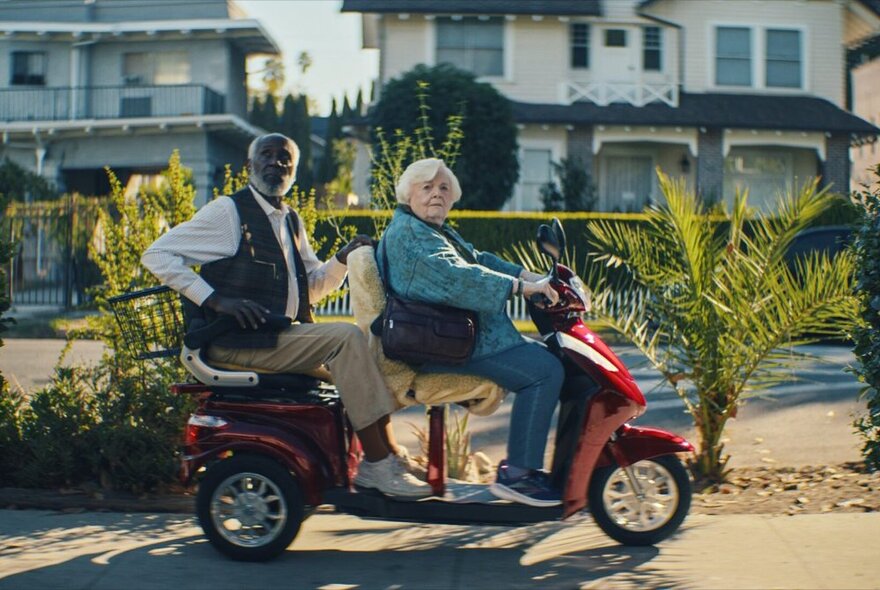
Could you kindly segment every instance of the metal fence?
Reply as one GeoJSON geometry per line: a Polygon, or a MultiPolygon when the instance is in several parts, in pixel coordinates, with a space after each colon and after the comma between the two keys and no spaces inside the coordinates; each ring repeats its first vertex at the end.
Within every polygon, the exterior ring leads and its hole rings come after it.
{"type": "Polygon", "coordinates": [[[45,306],[71,308],[89,302],[89,288],[100,283],[100,274],[95,266],[88,258],[88,240],[93,239],[100,202],[98,198],[85,198],[72,195],[55,201],[13,204],[6,211],[0,224],[0,231],[5,239],[10,239],[17,245],[8,269],[8,294],[14,306],[45,306]]]}

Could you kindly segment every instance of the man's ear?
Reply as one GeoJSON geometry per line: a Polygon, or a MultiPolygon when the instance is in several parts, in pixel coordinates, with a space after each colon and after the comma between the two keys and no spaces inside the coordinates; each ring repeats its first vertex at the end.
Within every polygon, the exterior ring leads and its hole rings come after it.
{"type": "Polygon", "coordinates": [[[250,158],[247,158],[245,161],[244,166],[246,170],[250,173],[252,172],[251,165],[252,163],[250,158]]]}

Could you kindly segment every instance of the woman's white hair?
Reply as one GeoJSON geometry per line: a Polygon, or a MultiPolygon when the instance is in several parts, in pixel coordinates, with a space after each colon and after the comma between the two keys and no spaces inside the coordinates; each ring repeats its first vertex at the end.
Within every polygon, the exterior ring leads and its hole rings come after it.
{"type": "Polygon", "coordinates": [[[441,159],[433,158],[418,160],[409,165],[400,176],[395,189],[397,202],[409,205],[411,189],[413,185],[432,180],[441,172],[446,172],[450,180],[453,198],[453,202],[457,202],[461,197],[462,191],[457,178],[441,159]]]}

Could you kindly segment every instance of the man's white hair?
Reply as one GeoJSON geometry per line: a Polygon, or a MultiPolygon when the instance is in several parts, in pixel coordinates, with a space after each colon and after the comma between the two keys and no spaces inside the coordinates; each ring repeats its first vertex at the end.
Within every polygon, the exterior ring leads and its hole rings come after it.
{"type": "Polygon", "coordinates": [[[446,172],[450,180],[453,198],[453,202],[457,202],[461,197],[462,192],[458,179],[442,160],[435,158],[429,158],[416,161],[409,165],[400,176],[395,188],[396,198],[399,203],[408,205],[410,201],[410,193],[413,185],[433,180],[441,172],[446,172]]]}
{"type": "Polygon", "coordinates": [[[294,171],[298,168],[298,164],[301,152],[295,141],[285,135],[278,133],[271,133],[256,137],[249,145],[247,155],[248,160],[253,161],[256,156],[257,148],[261,141],[270,138],[274,138],[276,137],[287,141],[291,148],[291,152],[294,171]]]}

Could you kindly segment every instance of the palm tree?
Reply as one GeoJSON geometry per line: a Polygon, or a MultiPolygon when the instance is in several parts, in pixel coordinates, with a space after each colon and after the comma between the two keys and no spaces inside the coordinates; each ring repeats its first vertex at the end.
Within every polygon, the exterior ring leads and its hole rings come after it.
{"type": "Polygon", "coordinates": [[[638,224],[609,220],[592,221],[587,225],[596,251],[586,280],[594,294],[593,311],[635,344],[683,400],[698,430],[699,447],[695,465],[697,473],[711,482],[722,482],[727,474],[722,434],[726,424],[747,397],[791,376],[780,370],[807,355],[793,353],[792,347],[827,336],[840,336],[852,325],[858,309],[854,288],[854,257],[848,250],[833,257],[818,252],[789,262],[785,254],[794,236],[809,225],[829,206],[834,198],[811,181],[794,194],[778,198],[777,211],[767,214],[749,212],[746,192],[736,196],[732,211],[712,215],[682,181],[673,181],[658,170],[659,182],[666,203],[647,208],[645,221],[638,224]],[[630,302],[620,313],[620,300],[630,302]]]}

